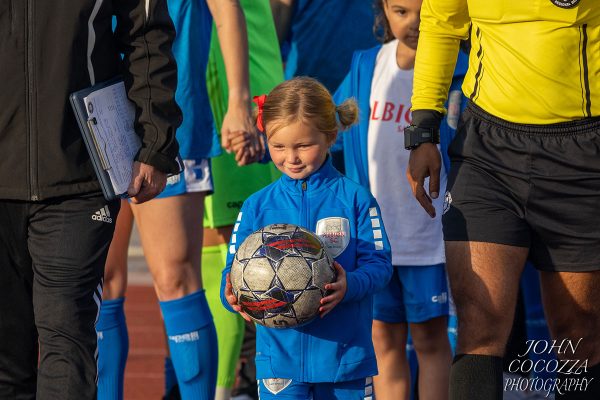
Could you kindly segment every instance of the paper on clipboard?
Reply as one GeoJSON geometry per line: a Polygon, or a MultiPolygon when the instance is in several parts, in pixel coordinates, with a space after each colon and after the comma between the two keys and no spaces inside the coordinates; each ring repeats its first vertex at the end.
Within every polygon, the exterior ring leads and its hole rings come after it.
{"type": "Polygon", "coordinates": [[[131,181],[134,158],[141,146],[141,141],[134,129],[135,109],[133,105],[127,97],[123,81],[119,81],[111,85],[93,92],[83,99],[88,115],[88,124],[101,160],[102,168],[107,171],[115,194],[122,194],[126,192],[131,181]]]}

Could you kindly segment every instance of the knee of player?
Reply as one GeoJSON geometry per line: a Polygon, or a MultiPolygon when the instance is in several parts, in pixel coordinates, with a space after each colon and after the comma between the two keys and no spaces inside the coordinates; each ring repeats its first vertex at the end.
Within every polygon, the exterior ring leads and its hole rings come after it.
{"type": "Polygon", "coordinates": [[[406,334],[402,332],[401,324],[388,324],[377,321],[373,326],[372,337],[376,350],[383,352],[395,351],[396,352],[404,352],[406,344],[406,334]]]}
{"type": "Polygon", "coordinates": [[[509,336],[512,327],[513,321],[510,317],[510,313],[499,313],[492,310],[480,310],[479,313],[465,313],[459,317],[458,330],[459,341],[464,343],[466,342],[474,346],[480,347],[503,348],[509,336]]]}
{"type": "Polygon", "coordinates": [[[547,313],[547,322],[552,336],[559,338],[566,337],[572,338],[576,335],[584,334],[594,327],[591,325],[597,325],[594,320],[594,316],[581,313],[580,310],[568,309],[570,310],[562,310],[558,312],[547,313]]]}
{"type": "Polygon", "coordinates": [[[127,283],[127,278],[126,271],[124,272],[119,271],[112,269],[114,270],[107,270],[104,275],[103,296],[103,300],[111,300],[122,297],[125,295],[127,283]]]}
{"type": "Polygon", "coordinates": [[[189,279],[184,276],[176,275],[168,275],[166,274],[159,277],[155,277],[154,282],[157,292],[161,301],[170,300],[180,298],[197,290],[196,284],[193,288],[189,279]]]}
{"type": "Polygon", "coordinates": [[[594,364],[600,362],[600,338],[597,333],[600,329],[600,324],[597,317],[588,316],[578,318],[574,321],[567,318],[563,318],[558,321],[550,316],[548,322],[553,339],[554,349],[557,356],[562,359],[575,357],[579,359],[586,359],[594,364]]]}
{"type": "MultiPolygon", "coordinates": [[[[85,337],[96,341],[94,325],[98,311],[99,301],[94,293],[94,300],[90,294],[89,298],[82,301],[69,300],[56,298],[51,308],[35,305],[35,320],[40,340],[47,346],[52,346],[52,343],[61,343],[69,348],[78,346],[77,343],[69,339],[75,337],[85,337]]],[[[63,351],[70,351],[67,348],[63,351]]]]}
{"type": "Polygon", "coordinates": [[[438,354],[450,352],[450,345],[448,337],[447,328],[445,327],[432,327],[429,329],[422,327],[423,329],[414,328],[411,324],[411,329],[413,344],[416,352],[422,355],[425,354],[438,354]]]}

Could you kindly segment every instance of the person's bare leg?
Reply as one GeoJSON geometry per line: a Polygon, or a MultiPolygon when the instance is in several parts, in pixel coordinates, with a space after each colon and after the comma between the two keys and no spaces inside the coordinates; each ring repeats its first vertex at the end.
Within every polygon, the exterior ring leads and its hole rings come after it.
{"type": "Polygon", "coordinates": [[[166,301],[176,299],[197,291],[202,287],[200,271],[203,228],[204,193],[189,193],[177,196],[155,199],[151,201],[133,206],[133,211],[147,262],[154,281],[155,290],[160,301],[166,301]]]}
{"type": "Polygon", "coordinates": [[[419,399],[424,400],[444,400],[448,398],[448,392],[450,368],[452,357],[450,345],[448,338],[447,327],[447,317],[439,317],[420,323],[413,323],[409,324],[412,339],[419,365],[418,387],[419,391],[419,399]]]}
{"type": "Polygon", "coordinates": [[[410,371],[406,353],[407,335],[408,328],[406,323],[388,323],[374,319],[372,336],[376,355],[379,373],[373,380],[376,397],[379,400],[408,400],[410,393],[410,371]]]}
{"type": "Polygon", "coordinates": [[[482,354],[503,356],[507,339],[511,330],[519,285],[519,281],[529,249],[492,243],[472,242],[446,242],[447,271],[459,321],[457,350],[457,354],[482,354]]]}
{"type": "Polygon", "coordinates": [[[564,372],[568,371],[578,360],[586,363],[586,367],[578,370],[579,373],[569,373],[558,374],[559,379],[573,378],[578,379],[577,383],[582,383],[584,378],[587,379],[586,384],[578,387],[577,390],[565,391],[562,395],[557,393],[556,399],[600,399],[600,303],[599,299],[600,287],[600,271],[571,273],[567,272],[555,272],[541,271],[542,297],[549,327],[552,337],[556,342],[557,357],[562,360],[568,360],[569,367],[564,372]]]}
{"type": "Polygon", "coordinates": [[[170,354],[182,399],[210,399],[214,398],[218,357],[217,352],[217,339],[213,321],[202,286],[201,275],[201,253],[203,234],[204,193],[196,192],[176,196],[156,199],[133,207],[134,214],[148,265],[154,280],[154,284],[166,329],[170,354]]]}
{"type": "Polygon", "coordinates": [[[105,266],[103,296],[103,300],[111,300],[124,297],[127,285],[127,264],[128,250],[133,224],[133,214],[127,200],[121,200],[121,208],[116,223],[114,236],[109,248],[107,259],[105,266]]]}
{"type": "Polygon", "coordinates": [[[527,248],[490,243],[474,242],[446,242],[447,269],[458,316],[458,330],[457,353],[452,366],[450,378],[450,400],[502,400],[502,359],[513,322],[520,276],[528,254],[527,248]]]}
{"type": "Polygon", "coordinates": [[[124,311],[124,300],[127,284],[127,260],[130,237],[133,224],[133,215],[127,200],[121,200],[121,208],[116,221],[114,236],[110,245],[105,266],[103,294],[103,301],[96,327],[98,334],[98,400],[118,400],[123,398],[124,371],[128,355],[129,343],[124,311]]]}
{"type": "Polygon", "coordinates": [[[236,376],[236,367],[238,363],[244,332],[244,320],[240,315],[231,313],[222,306],[220,298],[221,273],[225,266],[228,245],[234,225],[229,225],[216,228],[205,228],[202,253],[202,267],[203,283],[217,332],[219,353],[217,383],[217,387],[214,400],[230,400],[236,376]]]}

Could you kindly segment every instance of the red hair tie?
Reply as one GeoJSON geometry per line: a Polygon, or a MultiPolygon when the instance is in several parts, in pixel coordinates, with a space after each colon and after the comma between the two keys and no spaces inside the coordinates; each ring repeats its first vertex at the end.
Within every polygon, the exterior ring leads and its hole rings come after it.
{"type": "Polygon", "coordinates": [[[263,95],[253,97],[253,102],[257,105],[258,109],[257,119],[256,124],[257,128],[262,132],[264,132],[263,115],[263,110],[264,104],[267,98],[267,95],[263,94],[263,95]]]}

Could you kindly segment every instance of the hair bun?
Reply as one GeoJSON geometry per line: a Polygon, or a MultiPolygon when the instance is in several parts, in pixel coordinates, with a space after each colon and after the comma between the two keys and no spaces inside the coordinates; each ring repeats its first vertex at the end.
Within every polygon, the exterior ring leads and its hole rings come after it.
{"type": "Polygon", "coordinates": [[[348,128],[357,122],[358,118],[358,108],[356,100],[353,98],[349,98],[340,104],[336,106],[336,113],[338,118],[340,129],[344,130],[348,128]]]}

